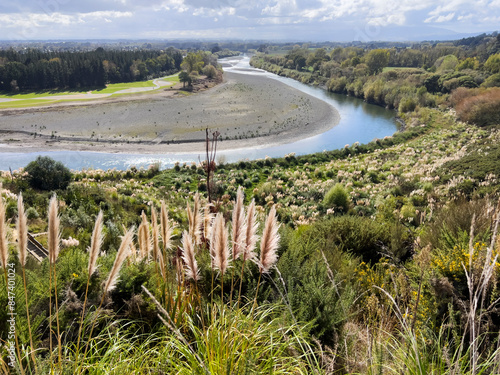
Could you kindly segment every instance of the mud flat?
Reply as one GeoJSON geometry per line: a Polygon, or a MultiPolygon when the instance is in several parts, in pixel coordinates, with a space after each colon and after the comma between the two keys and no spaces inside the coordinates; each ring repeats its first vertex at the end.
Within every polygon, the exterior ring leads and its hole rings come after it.
{"type": "Polygon", "coordinates": [[[174,95],[166,89],[158,93],[127,96],[117,99],[105,99],[89,102],[0,111],[0,152],[25,152],[66,150],[129,153],[166,153],[195,152],[204,150],[205,129],[220,133],[219,149],[249,148],[288,143],[325,132],[339,122],[339,115],[335,108],[323,101],[275,80],[264,76],[239,74],[226,72],[224,82],[213,88],[190,95],[174,95]]]}

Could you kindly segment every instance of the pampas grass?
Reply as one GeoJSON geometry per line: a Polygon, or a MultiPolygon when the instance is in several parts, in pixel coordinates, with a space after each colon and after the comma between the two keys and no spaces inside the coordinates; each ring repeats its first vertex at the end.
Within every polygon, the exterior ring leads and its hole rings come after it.
{"type": "Polygon", "coordinates": [[[119,272],[124,261],[130,255],[131,249],[134,233],[134,228],[130,228],[123,237],[112,268],[106,281],[104,285],[103,291],[104,295],[115,288],[118,280],[119,272]]]}
{"type": "Polygon", "coordinates": [[[88,250],[89,251],[88,274],[86,288],[79,329],[76,351],[78,354],[81,337],[81,333],[85,314],[88,295],[88,290],[91,278],[97,268],[97,261],[100,251],[104,237],[102,232],[103,226],[103,213],[104,212],[100,211],[96,219],[93,230],[91,240],[91,244],[88,250]]]}
{"type": "Polygon", "coordinates": [[[18,255],[20,264],[24,267],[26,263],[27,257],[27,232],[28,234],[27,225],[27,219],[24,207],[23,201],[22,194],[19,194],[17,203],[18,217],[16,224],[16,226],[18,237],[18,255]]]}
{"type": "MultiPolygon", "coordinates": [[[[103,292],[100,303],[98,307],[94,317],[89,335],[89,339],[86,345],[84,354],[84,358],[86,357],[90,340],[91,340],[93,331],[99,315],[100,310],[104,301],[106,295],[116,287],[116,283],[118,282],[119,272],[123,264],[126,259],[131,253],[131,249],[133,242],[134,233],[134,229],[132,226],[122,237],[121,243],[111,270],[105,283],[104,282],[103,292]]],[[[79,367],[78,373],[80,374],[82,370],[82,367],[79,367]]]]}
{"type": "Polygon", "coordinates": [[[149,224],[146,215],[143,210],[141,214],[142,221],[138,228],[138,233],[139,251],[141,259],[147,260],[149,256],[151,247],[150,244],[151,242],[149,228],[149,224]]]}
{"type": "Polygon", "coordinates": [[[254,251],[259,238],[257,232],[259,225],[256,219],[255,200],[253,199],[247,209],[245,230],[246,228],[245,241],[245,245],[243,253],[243,261],[252,260],[257,256],[254,251]]]}
{"type": "Polygon", "coordinates": [[[27,259],[27,236],[28,232],[27,223],[27,218],[23,202],[22,194],[19,194],[17,203],[18,215],[16,225],[18,241],[18,256],[20,264],[22,269],[23,283],[25,298],[26,309],[28,328],[30,343],[30,351],[33,363],[36,364],[36,359],[34,353],[34,347],[31,328],[28,299],[28,293],[27,288],[25,267],[27,259]]]}
{"type": "Polygon", "coordinates": [[[195,281],[199,280],[199,272],[197,262],[195,258],[195,252],[194,247],[191,236],[188,232],[184,231],[182,238],[182,258],[186,266],[185,273],[187,278],[195,281]]]}
{"type": "Polygon", "coordinates": [[[172,247],[171,240],[173,234],[173,230],[174,226],[170,223],[168,215],[168,211],[164,201],[161,201],[161,210],[160,214],[161,230],[161,234],[163,245],[163,249],[166,253],[172,247]]]}
{"type": "Polygon", "coordinates": [[[160,230],[158,226],[158,222],[156,209],[153,206],[151,210],[152,234],[152,246],[153,258],[155,265],[155,270],[158,275],[158,262],[160,265],[160,272],[163,279],[165,280],[166,274],[165,276],[165,271],[163,257],[160,247],[159,243],[160,235],[160,230]]]}
{"type": "Polygon", "coordinates": [[[189,232],[195,245],[199,245],[201,242],[201,228],[202,220],[200,206],[200,197],[198,191],[194,197],[194,206],[192,211],[188,202],[187,207],[187,212],[189,224],[189,232]]]}
{"type": "Polygon", "coordinates": [[[245,245],[246,225],[245,221],[244,206],[244,201],[243,189],[240,185],[237,192],[237,196],[232,215],[232,256],[235,261],[241,254],[244,249],[245,245]]]}
{"type": "Polygon", "coordinates": [[[213,267],[221,272],[222,278],[228,268],[229,258],[228,233],[222,213],[218,213],[215,218],[212,236],[213,240],[211,244],[211,254],[213,254],[213,267]]]}
{"type": "Polygon", "coordinates": [[[7,227],[5,220],[5,207],[1,195],[2,187],[0,184],[0,256],[1,266],[4,268],[6,280],[6,286],[7,284],[7,269],[8,255],[9,257],[8,250],[7,227]]]}
{"type": "Polygon", "coordinates": [[[204,241],[208,241],[211,237],[211,232],[214,216],[211,212],[211,208],[213,207],[213,204],[209,203],[207,204],[206,204],[204,208],[203,223],[203,237],[204,241]]]}
{"type": "Polygon", "coordinates": [[[278,232],[279,226],[277,220],[275,207],[273,206],[270,211],[265,223],[263,232],[261,240],[260,251],[260,258],[259,267],[261,273],[268,273],[278,260],[277,251],[280,237],[278,232]]]}
{"type": "Polygon", "coordinates": [[[60,219],[58,216],[58,203],[56,195],[52,195],[54,196],[50,199],[49,205],[48,222],[49,227],[48,234],[48,241],[49,261],[51,265],[54,265],[56,261],[59,254],[60,248],[60,234],[59,230],[60,224],[60,219]]]}
{"type": "MultiPolygon", "coordinates": [[[[60,219],[58,215],[58,202],[55,193],[49,201],[48,222],[48,242],[50,282],[49,280],[50,290],[49,302],[50,304],[49,313],[50,317],[49,324],[51,324],[52,318],[51,304],[52,286],[51,278],[53,274],[55,293],[54,291],[55,302],[56,318],[57,330],[58,350],[59,366],[61,366],[62,354],[61,338],[60,334],[58,301],[57,296],[57,279],[56,266],[55,264],[59,254],[60,246],[60,219]]],[[[50,332],[50,350],[52,356],[52,335],[50,332]]]]}
{"type": "Polygon", "coordinates": [[[100,252],[104,237],[102,232],[103,228],[103,213],[104,212],[100,211],[96,219],[93,230],[91,240],[91,244],[89,250],[88,248],[89,253],[88,274],[89,280],[91,276],[92,276],[96,269],[97,260],[100,252]]]}

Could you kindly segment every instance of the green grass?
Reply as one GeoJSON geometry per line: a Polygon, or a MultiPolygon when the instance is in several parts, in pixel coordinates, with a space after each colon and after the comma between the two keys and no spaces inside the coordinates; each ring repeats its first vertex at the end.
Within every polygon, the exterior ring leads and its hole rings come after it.
{"type": "Polygon", "coordinates": [[[57,90],[48,90],[44,91],[30,92],[18,94],[12,94],[4,93],[0,94],[0,99],[34,99],[44,97],[49,97],[53,96],[55,97],[63,95],[80,94],[84,94],[88,92],[88,90],[61,91],[57,90]]]}
{"type": "Polygon", "coordinates": [[[43,99],[26,99],[26,100],[10,102],[6,102],[0,103],[0,108],[18,108],[35,106],[39,105],[52,103],[56,101],[57,100],[43,99]]]}
{"type": "MultiPolygon", "coordinates": [[[[0,99],[22,99],[19,101],[0,102],[0,109],[9,108],[19,108],[43,105],[49,103],[86,100],[92,100],[95,98],[83,99],[68,99],[58,100],[58,97],[66,95],[79,94],[86,94],[91,90],[91,94],[113,94],[121,90],[133,88],[154,87],[153,80],[149,80],[146,81],[110,84],[105,88],[92,90],[91,88],[75,90],[51,90],[21,93],[17,94],[5,93],[6,92],[0,93],[0,99]]],[[[162,88],[170,88],[179,82],[178,73],[161,79],[159,80],[166,82],[171,82],[171,86],[162,86],[162,88]]],[[[128,95],[132,93],[115,94],[118,95],[128,95]]],[[[140,94],[140,92],[134,94],[140,94]]]]}
{"type": "Polygon", "coordinates": [[[132,82],[124,83],[108,84],[106,88],[92,91],[93,94],[114,93],[114,92],[122,90],[132,88],[152,87],[156,86],[154,85],[152,80],[147,80],[149,81],[132,82]]]}

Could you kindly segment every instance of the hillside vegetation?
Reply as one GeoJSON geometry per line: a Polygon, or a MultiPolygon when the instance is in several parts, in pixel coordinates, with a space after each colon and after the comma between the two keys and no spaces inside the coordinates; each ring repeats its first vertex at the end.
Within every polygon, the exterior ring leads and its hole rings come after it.
{"type": "MultiPolygon", "coordinates": [[[[13,354],[19,372],[39,374],[57,373],[218,374],[496,374],[500,372],[500,294],[500,242],[497,235],[500,218],[499,160],[500,128],[492,109],[486,123],[461,116],[495,99],[497,89],[486,86],[487,56],[474,71],[485,72],[485,79],[473,88],[454,88],[450,93],[421,91],[427,102],[416,102],[413,109],[400,112],[406,127],[391,137],[306,156],[287,155],[283,158],[225,163],[178,165],[163,172],[158,164],[147,169],[111,170],[86,170],[72,173],[72,182],[64,189],[49,191],[34,189],[26,169],[2,174],[1,244],[8,242],[8,254],[1,259],[6,273],[0,284],[0,303],[6,307],[10,301],[8,292],[13,279],[17,340],[12,353],[2,348],[3,371],[11,371],[9,354],[13,354]],[[41,263],[18,256],[24,210],[29,230],[53,255],[41,263]],[[213,175],[207,182],[207,168],[213,175]]],[[[433,64],[417,70],[393,69],[365,74],[363,86],[382,80],[381,89],[387,88],[386,74],[396,72],[398,85],[415,75],[434,76],[433,64]]],[[[1,310],[0,329],[4,341],[9,330],[7,311],[1,310]]],[[[292,65],[289,71],[304,77],[317,74],[292,65]]],[[[412,85],[410,99],[417,95],[425,78],[412,85]]],[[[457,66],[470,57],[456,53],[457,66]]],[[[449,57],[440,64],[453,65],[456,61],[449,57]]]]}

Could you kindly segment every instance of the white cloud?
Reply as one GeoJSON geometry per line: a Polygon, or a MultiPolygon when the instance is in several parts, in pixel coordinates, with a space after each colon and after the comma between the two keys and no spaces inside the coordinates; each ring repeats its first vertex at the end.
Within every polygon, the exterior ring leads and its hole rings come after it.
{"type": "Polygon", "coordinates": [[[498,30],[498,23],[494,23],[500,16],[500,0],[379,0],[213,0],[209,2],[204,0],[48,0],[0,0],[0,38],[16,28],[30,28],[34,38],[84,38],[95,34],[112,38],[116,36],[138,38],[164,35],[191,28],[207,30],[205,37],[215,37],[219,35],[243,38],[260,38],[265,35],[283,35],[290,39],[310,33],[319,39],[330,38],[333,29],[343,29],[354,34],[358,30],[378,28],[376,32],[370,32],[366,39],[380,35],[378,30],[385,27],[434,25],[461,32],[498,30]],[[222,30],[239,30],[237,35],[227,31],[218,33],[222,30]]]}

